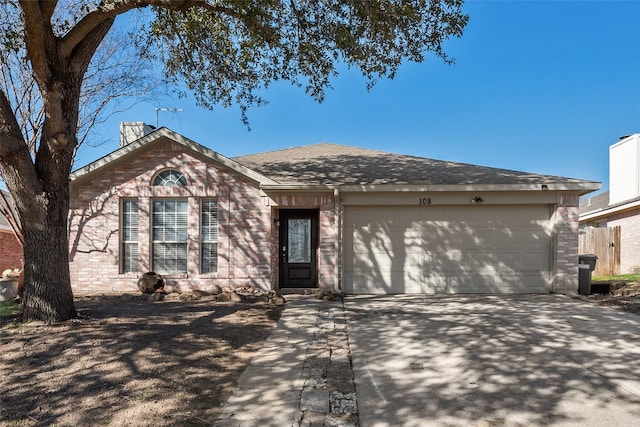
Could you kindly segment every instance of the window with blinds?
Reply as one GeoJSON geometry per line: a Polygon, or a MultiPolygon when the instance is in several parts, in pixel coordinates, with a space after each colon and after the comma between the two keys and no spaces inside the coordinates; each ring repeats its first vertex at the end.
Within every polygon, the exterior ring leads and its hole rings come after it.
{"type": "Polygon", "coordinates": [[[201,237],[201,258],[200,267],[201,273],[213,273],[217,272],[218,260],[218,203],[217,199],[201,199],[201,219],[200,223],[201,237]]]}
{"type": "Polygon", "coordinates": [[[152,203],[152,269],[159,273],[187,273],[188,226],[187,200],[154,200],[152,203]]]}
{"type": "Polygon", "coordinates": [[[121,222],[121,272],[124,273],[138,272],[138,201],[135,199],[122,199],[121,222]]]}

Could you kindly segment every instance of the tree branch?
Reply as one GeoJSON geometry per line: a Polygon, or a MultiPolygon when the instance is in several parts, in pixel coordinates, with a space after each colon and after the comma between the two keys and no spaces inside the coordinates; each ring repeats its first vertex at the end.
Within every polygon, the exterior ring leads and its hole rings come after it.
{"type": "Polygon", "coordinates": [[[18,123],[13,112],[11,105],[4,90],[0,89],[0,159],[12,157],[14,153],[24,149],[26,145],[18,123]]]}
{"type": "Polygon", "coordinates": [[[79,41],[72,52],[72,56],[69,57],[70,63],[78,74],[84,76],[87,69],[96,50],[113,25],[115,18],[108,16],[106,18],[98,22],[91,33],[79,41]]]}
{"type": "Polygon", "coordinates": [[[58,3],[58,0],[39,0],[40,8],[40,12],[42,16],[44,22],[50,22],[58,3]]]}
{"type": "Polygon", "coordinates": [[[49,22],[43,20],[39,2],[27,0],[19,0],[25,21],[24,26],[25,32],[24,39],[29,58],[32,64],[35,78],[41,83],[47,80],[51,74],[51,66],[50,59],[47,52],[51,52],[55,45],[55,40],[49,22]]]}
{"type": "Polygon", "coordinates": [[[151,5],[171,10],[178,11],[185,10],[196,7],[215,12],[230,12],[229,9],[212,5],[202,0],[121,0],[123,1],[106,4],[102,4],[94,11],[88,14],[84,17],[65,35],[60,44],[60,52],[63,57],[69,57],[72,51],[76,49],[77,45],[81,42],[102,23],[106,20],[122,14],[134,9],[139,9],[147,7],[151,5]]]}
{"type": "Polygon", "coordinates": [[[41,185],[27,145],[22,134],[8,99],[4,91],[0,88],[0,175],[7,185],[10,191],[19,191],[24,198],[17,199],[31,202],[34,195],[40,193],[41,185]]]}
{"type": "Polygon", "coordinates": [[[2,201],[3,199],[4,204],[0,204],[0,213],[5,217],[6,221],[10,226],[14,235],[19,242],[21,246],[24,246],[24,239],[21,228],[19,220],[16,218],[14,210],[9,202],[6,197],[3,191],[0,190],[0,194],[2,201]]]}
{"type": "Polygon", "coordinates": [[[113,19],[118,15],[126,12],[137,7],[131,1],[119,7],[114,6],[110,9],[104,7],[88,14],[79,21],[61,40],[59,46],[61,55],[66,58],[69,58],[78,45],[84,41],[86,37],[94,31],[108,19],[113,19]]]}

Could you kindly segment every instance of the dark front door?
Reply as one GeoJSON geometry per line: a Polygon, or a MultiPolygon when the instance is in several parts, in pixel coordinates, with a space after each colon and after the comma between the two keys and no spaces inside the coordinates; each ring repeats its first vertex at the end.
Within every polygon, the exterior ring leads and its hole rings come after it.
{"type": "Polygon", "coordinates": [[[318,236],[318,210],[280,210],[280,234],[279,238],[280,266],[280,288],[313,288],[317,286],[317,258],[318,236]]]}

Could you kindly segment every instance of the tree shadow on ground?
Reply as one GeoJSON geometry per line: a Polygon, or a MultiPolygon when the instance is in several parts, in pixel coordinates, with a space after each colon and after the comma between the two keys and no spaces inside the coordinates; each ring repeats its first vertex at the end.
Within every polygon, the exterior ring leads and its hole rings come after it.
{"type": "Polygon", "coordinates": [[[208,301],[154,303],[106,298],[101,300],[77,301],[80,318],[55,326],[27,324],[3,328],[0,381],[3,392],[0,396],[0,424],[23,421],[28,425],[208,425],[214,420],[250,359],[267,337],[282,309],[260,304],[215,303],[208,301]]]}
{"type": "Polygon", "coordinates": [[[560,296],[529,295],[525,296],[413,296],[348,298],[346,304],[350,342],[358,392],[359,410],[364,423],[368,418],[384,425],[414,425],[421,422],[441,426],[476,425],[484,422],[500,425],[614,425],[626,425],[640,416],[640,369],[637,364],[640,317],[612,311],[560,296]]]}

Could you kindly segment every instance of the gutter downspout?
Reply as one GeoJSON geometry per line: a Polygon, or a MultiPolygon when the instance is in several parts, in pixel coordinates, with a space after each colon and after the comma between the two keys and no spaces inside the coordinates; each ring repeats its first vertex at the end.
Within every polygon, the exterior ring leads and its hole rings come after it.
{"type": "Polygon", "coordinates": [[[334,284],[334,288],[337,292],[341,292],[339,279],[340,280],[341,261],[340,250],[341,225],[340,222],[340,204],[339,189],[334,187],[334,212],[335,232],[334,251],[335,255],[334,284]]]}

